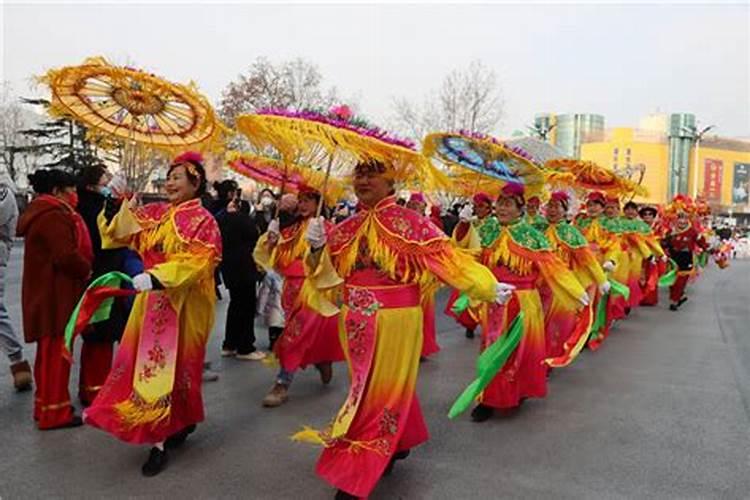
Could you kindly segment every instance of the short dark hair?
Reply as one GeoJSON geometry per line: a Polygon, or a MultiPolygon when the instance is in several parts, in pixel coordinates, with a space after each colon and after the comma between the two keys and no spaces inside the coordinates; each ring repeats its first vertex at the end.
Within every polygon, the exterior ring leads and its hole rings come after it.
{"type": "Polygon", "coordinates": [[[639,215],[642,217],[648,214],[651,214],[652,216],[656,216],[658,212],[657,212],[656,208],[649,206],[643,206],[639,211],[639,215]]]}
{"type": "Polygon", "coordinates": [[[277,197],[273,190],[272,190],[268,188],[265,188],[261,190],[259,194],[259,198],[262,198],[264,193],[266,193],[270,194],[273,199],[277,199],[277,197]]]}
{"type": "Polygon", "coordinates": [[[81,188],[85,188],[89,186],[94,186],[98,185],[102,177],[103,176],[108,173],[107,168],[100,164],[95,165],[90,165],[81,169],[78,175],[78,186],[81,188]]]}
{"type": "Polygon", "coordinates": [[[51,194],[54,189],[62,189],[76,186],[76,180],[72,174],[58,169],[39,169],[27,177],[35,193],[40,194],[51,194]]]}
{"type": "Polygon", "coordinates": [[[624,205],[623,210],[631,209],[638,210],[638,204],[632,201],[629,201],[624,205]]]}
{"type": "Polygon", "coordinates": [[[217,193],[218,199],[224,201],[228,200],[230,192],[239,190],[239,186],[237,182],[231,179],[227,179],[220,182],[214,182],[213,186],[217,193]]]}

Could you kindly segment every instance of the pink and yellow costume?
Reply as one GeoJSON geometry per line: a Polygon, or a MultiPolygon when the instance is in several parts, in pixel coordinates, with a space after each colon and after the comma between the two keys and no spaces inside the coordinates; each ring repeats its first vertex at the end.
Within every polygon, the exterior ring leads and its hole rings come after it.
{"type": "MultiPolygon", "coordinates": [[[[590,248],[596,257],[600,265],[610,261],[616,264],[622,259],[619,237],[614,231],[612,227],[606,224],[602,216],[596,217],[590,217],[584,214],[578,216],[575,221],[575,225],[581,232],[584,237],[588,242],[590,248]]],[[[589,347],[594,350],[598,349],[601,344],[607,336],[613,320],[608,304],[608,309],[607,320],[600,330],[597,332],[592,331],[589,343],[589,347]]],[[[596,311],[599,303],[604,298],[598,289],[593,304],[596,311]]]]}
{"type": "MultiPolygon", "coordinates": [[[[579,230],[568,222],[564,220],[554,224],[550,224],[545,233],[555,254],[564,262],[587,293],[592,303],[596,297],[599,290],[607,280],[606,276],[589,245],[579,230]]],[[[560,296],[544,294],[543,299],[549,295],[548,303],[545,303],[548,356],[555,358],[565,356],[565,361],[570,362],[583,346],[582,343],[568,343],[572,340],[576,340],[579,336],[572,336],[580,322],[575,314],[571,314],[564,303],[560,303],[560,296]]],[[[584,341],[583,337],[579,338],[584,341]]]]}
{"type": "Polygon", "coordinates": [[[221,237],[215,220],[197,198],[175,206],[164,203],[154,203],[132,211],[126,201],[109,224],[101,214],[99,221],[103,248],[114,248],[128,246],[138,252],[146,269],[164,288],[138,294],[135,301],[109,376],[92,405],[85,412],[85,421],[129,443],[138,444],[163,442],[166,438],[204,419],[201,385],[205,346],[214,322],[215,295],[213,273],[221,255],[221,237]]]}
{"type": "Polygon", "coordinates": [[[396,198],[391,196],[382,200],[373,208],[364,208],[334,228],[311,276],[319,289],[330,289],[343,283],[344,304],[341,309],[339,329],[351,376],[351,385],[347,399],[329,428],[321,432],[307,429],[297,434],[295,439],[323,444],[325,448],[317,464],[317,473],[337,488],[357,497],[368,497],[396,452],[411,449],[429,438],[415,390],[423,339],[423,299],[434,292],[440,280],[480,300],[493,301],[496,294],[496,281],[488,270],[477,263],[471,254],[458,248],[428,219],[396,204],[396,198]]]}
{"type": "Polygon", "coordinates": [[[545,333],[545,318],[538,288],[542,285],[548,287],[556,305],[555,311],[563,316],[576,313],[584,307],[580,301],[586,292],[560,258],[555,254],[546,237],[521,218],[514,223],[500,226],[499,232],[486,246],[482,253],[481,262],[491,269],[497,280],[516,286],[513,294],[516,299],[505,305],[490,304],[482,334],[482,350],[494,342],[504,333],[519,311],[524,312],[523,321],[524,334],[516,350],[480,396],[480,404],[494,408],[510,408],[518,406],[523,399],[531,397],[540,398],[546,396],[547,389],[546,378],[548,368],[544,362],[547,357],[547,349],[545,333]]]}
{"type": "Polygon", "coordinates": [[[338,336],[338,309],[325,299],[318,300],[307,277],[303,258],[308,250],[305,234],[309,219],[294,224],[281,230],[279,241],[269,252],[267,233],[259,239],[254,252],[255,261],[265,269],[275,269],[284,279],[281,302],[285,313],[286,321],[283,333],[274,346],[274,351],[284,371],[293,372],[310,365],[325,362],[344,361],[344,356],[338,336]]]}

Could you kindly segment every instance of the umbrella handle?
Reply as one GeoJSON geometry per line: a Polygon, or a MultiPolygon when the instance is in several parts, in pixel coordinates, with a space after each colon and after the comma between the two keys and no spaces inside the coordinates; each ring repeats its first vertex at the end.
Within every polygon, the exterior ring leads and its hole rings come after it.
{"type": "Polygon", "coordinates": [[[322,210],[327,190],[328,182],[333,161],[333,154],[330,154],[328,163],[323,183],[321,195],[317,208],[316,217],[320,217],[322,210]]]}

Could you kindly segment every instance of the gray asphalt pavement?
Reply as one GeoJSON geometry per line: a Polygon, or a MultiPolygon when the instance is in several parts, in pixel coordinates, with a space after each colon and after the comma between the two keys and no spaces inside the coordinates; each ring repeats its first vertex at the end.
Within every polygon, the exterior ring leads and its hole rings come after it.
{"type": "MultiPolygon", "coordinates": [[[[604,346],[596,353],[584,352],[573,365],[552,375],[547,399],[527,402],[516,416],[475,424],[466,415],[453,422],[446,418],[447,409],[472,376],[479,342],[465,339],[462,330],[440,314],[438,322],[441,353],[421,366],[419,391],[432,438],[377,486],[373,499],[554,498],[728,498],[750,498],[750,262],[734,262],[726,272],[711,268],[690,291],[691,300],[676,314],[663,303],[657,308],[640,308],[616,328],[604,346]]],[[[204,385],[207,419],[182,449],[172,454],[168,469],[155,478],[144,479],[139,471],[148,449],[126,445],[93,428],[40,432],[31,424],[33,393],[15,394],[4,377],[0,386],[0,498],[183,498],[332,499],[334,491],[315,476],[313,469],[318,449],[288,439],[302,424],[322,425],[333,415],[345,397],[347,382],[344,366],[337,366],[333,384],[322,388],[313,370],[297,376],[288,404],[278,409],[263,409],[259,402],[273,381],[273,371],[259,363],[220,359],[219,350],[226,300],[219,305],[217,327],[211,339],[209,358],[221,375],[220,381],[204,385]]],[[[12,318],[19,324],[19,251],[10,266],[7,300],[12,318]]],[[[78,366],[74,366],[70,389],[76,388],[78,366]]],[[[258,329],[262,348],[267,343],[266,333],[258,329]]],[[[0,359],[0,371],[7,373],[7,359],[0,359]]],[[[26,352],[33,360],[33,345],[26,352]]]]}

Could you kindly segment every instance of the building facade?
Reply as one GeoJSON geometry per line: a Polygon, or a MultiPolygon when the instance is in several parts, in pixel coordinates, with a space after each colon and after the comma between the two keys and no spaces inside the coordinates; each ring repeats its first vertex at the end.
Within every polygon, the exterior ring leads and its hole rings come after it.
{"type": "Polygon", "coordinates": [[[618,128],[607,131],[601,140],[585,142],[581,145],[581,159],[589,160],[628,176],[648,189],[649,195],[635,200],[657,204],[665,204],[676,193],[691,194],[695,193],[704,197],[717,213],[729,215],[740,214],[750,214],[750,141],[738,140],[715,137],[706,137],[701,140],[697,152],[690,129],[694,130],[695,121],[693,115],[673,114],[665,122],[666,130],[618,128]]]}
{"type": "Polygon", "coordinates": [[[602,139],[605,131],[605,121],[603,115],[591,114],[556,114],[546,113],[535,116],[535,130],[540,131],[549,131],[546,140],[558,148],[567,156],[580,159],[580,149],[583,142],[602,139]]]}

